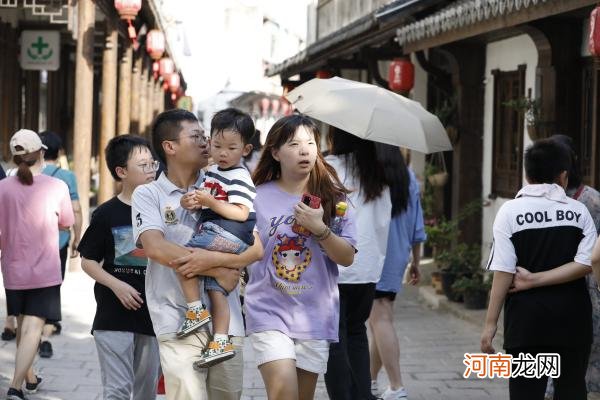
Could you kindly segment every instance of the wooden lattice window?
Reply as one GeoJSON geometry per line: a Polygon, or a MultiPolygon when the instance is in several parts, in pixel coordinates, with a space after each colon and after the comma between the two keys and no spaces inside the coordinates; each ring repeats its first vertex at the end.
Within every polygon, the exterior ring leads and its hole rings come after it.
{"type": "Polygon", "coordinates": [[[523,146],[523,134],[524,126],[522,114],[514,108],[506,106],[505,102],[523,97],[525,93],[525,65],[520,65],[517,70],[511,71],[493,70],[492,74],[494,78],[493,129],[493,150],[492,193],[497,196],[511,198],[515,196],[522,184],[523,146]]]}

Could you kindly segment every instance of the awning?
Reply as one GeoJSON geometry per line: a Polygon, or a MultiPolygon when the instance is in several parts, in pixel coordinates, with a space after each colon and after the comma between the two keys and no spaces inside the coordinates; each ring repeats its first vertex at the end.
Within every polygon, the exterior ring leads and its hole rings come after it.
{"type": "Polygon", "coordinates": [[[329,58],[343,56],[354,51],[356,44],[367,45],[380,42],[380,36],[394,36],[394,30],[406,22],[406,19],[416,12],[421,11],[436,4],[443,2],[443,0],[395,0],[363,17],[326,36],[309,46],[304,50],[280,63],[267,68],[266,75],[270,76],[281,74],[288,77],[307,69],[316,69],[320,66],[326,64],[329,58]]]}
{"type": "Polygon", "coordinates": [[[405,53],[421,50],[464,39],[495,30],[523,24],[533,20],[563,13],[595,4],[597,0],[459,0],[441,10],[422,19],[397,29],[397,37],[399,45],[403,47],[405,53]]]}

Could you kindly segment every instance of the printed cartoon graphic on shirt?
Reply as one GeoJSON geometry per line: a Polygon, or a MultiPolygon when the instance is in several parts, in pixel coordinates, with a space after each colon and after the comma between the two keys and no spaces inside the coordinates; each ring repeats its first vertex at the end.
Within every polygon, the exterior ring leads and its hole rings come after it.
{"type": "Polygon", "coordinates": [[[147,264],[147,260],[145,252],[143,249],[136,248],[133,235],[133,228],[130,226],[122,226],[120,227],[113,227],[111,230],[113,235],[115,256],[114,261],[114,266],[115,272],[122,273],[131,273],[140,275],[145,273],[145,268],[147,264]]]}
{"type": "Polygon", "coordinates": [[[224,189],[219,182],[212,180],[208,180],[204,182],[204,189],[208,190],[209,192],[215,199],[223,201],[228,202],[228,193],[224,189]]]}
{"type": "Polygon", "coordinates": [[[277,235],[277,242],[273,249],[272,260],[276,270],[277,276],[291,282],[298,282],[310,263],[312,255],[310,249],[305,246],[306,238],[299,236],[289,236],[285,234],[281,235],[277,235]]]}

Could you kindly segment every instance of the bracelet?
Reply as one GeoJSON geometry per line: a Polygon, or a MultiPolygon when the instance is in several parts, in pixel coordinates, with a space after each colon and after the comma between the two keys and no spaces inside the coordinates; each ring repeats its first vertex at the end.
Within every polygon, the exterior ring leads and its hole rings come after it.
{"type": "Polygon", "coordinates": [[[319,235],[315,235],[315,239],[318,241],[322,241],[326,239],[330,236],[332,232],[330,228],[328,227],[326,227],[324,231],[320,234],[319,235]]]}

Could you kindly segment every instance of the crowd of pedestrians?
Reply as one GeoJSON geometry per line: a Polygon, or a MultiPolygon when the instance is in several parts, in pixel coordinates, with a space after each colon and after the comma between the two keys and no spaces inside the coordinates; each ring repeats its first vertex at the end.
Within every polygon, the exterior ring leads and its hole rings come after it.
{"type": "MultiPolygon", "coordinates": [[[[21,400],[38,390],[43,380],[32,368],[36,353],[51,358],[50,334],[61,332],[60,290],[70,245],[72,258],[80,254],[82,268],[93,280],[97,307],[91,330],[97,350],[105,399],[153,399],[162,373],[168,399],[241,399],[244,337],[249,341],[269,399],[313,399],[318,376],[323,374],[330,399],[408,399],[400,368],[400,345],[393,326],[393,304],[404,283],[418,284],[421,244],[425,239],[418,181],[397,147],[363,139],[330,126],[327,156],[322,150],[318,124],[301,113],[283,117],[272,126],[261,149],[251,116],[231,108],[216,112],[207,133],[194,114],[178,109],[161,112],[153,122],[150,142],[134,134],[114,137],[105,148],[106,164],[119,187],[119,194],[95,209],[84,235],[74,175],[57,164],[62,145],[56,133],[20,130],[11,137],[10,148],[15,166],[0,183],[0,249],[8,316],[1,339],[17,341],[14,375],[6,399],[21,400]],[[378,374],[384,367],[391,386],[378,389],[378,374]],[[243,308],[240,296],[240,279],[245,283],[243,308]]],[[[494,244],[487,268],[494,273],[490,302],[481,340],[481,351],[491,352],[501,308],[505,306],[505,350],[510,354],[560,353],[562,375],[551,382],[542,378],[510,378],[510,399],[541,399],[546,395],[561,399],[584,399],[588,390],[597,390],[600,352],[593,339],[600,336],[598,289],[591,271],[600,277],[600,247],[595,245],[600,217],[600,193],[582,184],[570,138],[560,135],[534,143],[525,153],[525,170],[529,184],[499,210],[494,226],[494,244]]]]}

